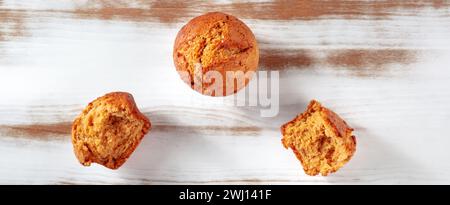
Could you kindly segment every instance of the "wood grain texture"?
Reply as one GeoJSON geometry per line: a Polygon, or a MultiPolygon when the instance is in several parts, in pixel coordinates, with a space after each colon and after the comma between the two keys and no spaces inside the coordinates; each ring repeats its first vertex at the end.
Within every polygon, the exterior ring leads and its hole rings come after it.
{"type": "Polygon", "coordinates": [[[0,184],[7,184],[239,184],[450,184],[449,139],[447,129],[450,119],[450,1],[254,1],[250,2],[196,1],[110,1],[36,0],[24,1],[0,0],[0,184]],[[261,49],[261,71],[280,71],[279,114],[270,118],[259,117],[262,106],[235,106],[234,97],[214,98],[200,95],[193,91],[180,80],[173,65],[171,55],[175,35],[185,22],[196,15],[213,10],[228,12],[242,19],[254,31],[261,49]],[[74,157],[70,137],[71,122],[91,100],[108,92],[121,90],[133,93],[140,110],[151,119],[153,128],[125,165],[117,171],[108,170],[100,166],[82,167],[74,157]],[[304,110],[308,102],[314,98],[340,114],[355,130],[357,138],[357,150],[353,159],[340,171],[327,177],[309,177],[304,174],[295,156],[281,145],[279,126],[304,110]]]}

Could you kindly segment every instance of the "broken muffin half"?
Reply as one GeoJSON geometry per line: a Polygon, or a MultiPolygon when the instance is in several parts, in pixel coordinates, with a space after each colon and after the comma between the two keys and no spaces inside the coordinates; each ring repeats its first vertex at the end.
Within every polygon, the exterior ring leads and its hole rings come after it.
{"type": "Polygon", "coordinates": [[[105,95],[91,102],[74,121],[72,127],[72,141],[75,154],[81,164],[88,166],[94,162],[102,165],[111,169],[117,169],[123,164],[136,148],[146,133],[150,130],[151,126],[149,119],[139,111],[131,94],[123,92],[113,92],[105,95]]]}
{"type": "Polygon", "coordinates": [[[313,176],[320,174],[324,176],[336,171],[349,161],[356,149],[356,140],[352,133],[353,129],[349,127],[345,121],[332,111],[324,107],[316,100],[312,100],[308,106],[307,110],[288,123],[284,124],[281,128],[282,136],[283,134],[282,142],[285,148],[291,148],[296,156],[300,161],[306,174],[313,176]]]}

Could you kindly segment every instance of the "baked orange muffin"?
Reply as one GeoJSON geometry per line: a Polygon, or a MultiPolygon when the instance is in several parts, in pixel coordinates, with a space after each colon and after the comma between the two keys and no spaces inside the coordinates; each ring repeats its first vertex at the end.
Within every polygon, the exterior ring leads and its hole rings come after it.
{"type": "Polygon", "coordinates": [[[176,68],[182,79],[195,90],[205,95],[216,96],[224,96],[233,94],[247,85],[251,78],[252,74],[257,70],[259,58],[259,49],[254,35],[250,29],[241,21],[232,15],[218,12],[211,12],[194,18],[181,28],[176,38],[173,53],[174,63],[176,68]],[[227,71],[232,74],[237,78],[227,77],[227,71]],[[221,78],[216,78],[217,74],[221,74],[221,78]]]}
{"type": "Polygon", "coordinates": [[[146,133],[150,130],[151,126],[149,119],[140,112],[137,107],[131,94],[123,92],[114,92],[105,95],[91,102],[74,121],[72,127],[72,141],[75,154],[81,164],[88,166],[93,162],[100,164],[111,169],[117,169],[123,164],[136,148],[146,133]]]}
{"type": "Polygon", "coordinates": [[[356,140],[352,133],[353,129],[348,126],[345,121],[340,118],[336,113],[322,106],[319,102],[312,100],[308,106],[307,110],[288,123],[284,124],[281,128],[282,136],[283,134],[282,143],[285,148],[291,148],[296,156],[300,161],[306,174],[313,176],[319,174],[324,176],[336,171],[349,161],[356,149],[356,140]]]}

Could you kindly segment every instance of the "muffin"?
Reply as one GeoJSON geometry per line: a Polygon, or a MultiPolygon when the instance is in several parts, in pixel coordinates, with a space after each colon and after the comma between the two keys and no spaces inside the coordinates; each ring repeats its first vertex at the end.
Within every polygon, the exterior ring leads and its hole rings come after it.
{"type": "Polygon", "coordinates": [[[345,121],[332,111],[322,106],[319,102],[312,100],[308,106],[307,110],[288,123],[284,124],[281,128],[282,136],[283,134],[282,143],[285,148],[291,148],[296,156],[300,161],[306,174],[313,176],[319,174],[324,176],[336,171],[351,159],[356,149],[356,140],[352,133],[353,129],[349,127],[345,121]]]}
{"type": "Polygon", "coordinates": [[[149,119],[140,112],[137,107],[131,94],[123,92],[115,92],[104,95],[90,103],[74,121],[72,127],[72,141],[75,154],[80,163],[87,167],[94,162],[111,169],[117,169],[126,161],[138,145],[146,133],[150,130],[151,126],[149,119]]]}
{"type": "Polygon", "coordinates": [[[255,37],[252,32],[242,21],[231,15],[218,12],[211,12],[194,18],[181,28],[176,38],[173,53],[174,64],[183,81],[187,83],[193,89],[205,95],[216,96],[224,96],[232,94],[245,87],[251,79],[253,74],[257,71],[259,56],[259,49],[255,37]]]}

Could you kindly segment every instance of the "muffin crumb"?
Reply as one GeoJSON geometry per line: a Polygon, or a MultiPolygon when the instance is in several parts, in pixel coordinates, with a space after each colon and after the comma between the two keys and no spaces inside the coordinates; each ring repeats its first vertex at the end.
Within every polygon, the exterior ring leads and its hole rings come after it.
{"type": "Polygon", "coordinates": [[[126,161],[138,145],[146,133],[150,130],[151,126],[149,119],[140,112],[137,107],[131,94],[123,92],[113,92],[105,95],[91,102],[74,121],[72,127],[72,141],[75,154],[81,164],[88,167],[92,162],[97,163],[111,169],[117,169],[126,161]]]}
{"type": "Polygon", "coordinates": [[[281,128],[282,136],[283,134],[282,143],[285,148],[291,148],[296,156],[300,161],[306,174],[313,176],[319,174],[326,176],[330,173],[335,172],[351,159],[356,149],[356,140],[352,133],[353,129],[349,127],[345,121],[340,118],[337,114],[321,105],[318,101],[312,100],[308,106],[307,110],[288,123],[284,124],[281,128]]]}

